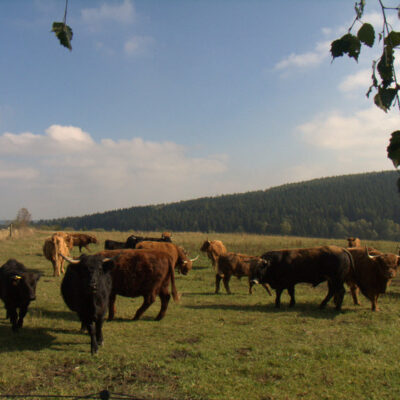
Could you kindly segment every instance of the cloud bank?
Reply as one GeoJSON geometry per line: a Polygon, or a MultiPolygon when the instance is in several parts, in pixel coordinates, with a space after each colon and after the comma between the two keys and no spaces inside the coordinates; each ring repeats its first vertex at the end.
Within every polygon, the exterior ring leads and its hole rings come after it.
{"type": "Polygon", "coordinates": [[[35,218],[44,218],[58,216],[79,215],[141,204],[150,204],[175,201],[206,193],[212,194],[216,187],[209,182],[224,174],[227,169],[227,158],[223,155],[211,155],[207,157],[195,157],[190,155],[187,148],[172,142],[150,142],[137,137],[127,140],[104,139],[96,143],[90,135],[79,127],[52,125],[42,134],[37,135],[29,132],[20,134],[6,133],[0,136],[0,190],[7,195],[8,207],[27,207],[35,218]]]}

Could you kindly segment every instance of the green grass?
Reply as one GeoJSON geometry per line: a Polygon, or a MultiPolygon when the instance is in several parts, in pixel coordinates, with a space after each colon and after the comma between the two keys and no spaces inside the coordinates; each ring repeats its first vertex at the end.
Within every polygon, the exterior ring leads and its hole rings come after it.
{"type": "MultiPolygon", "coordinates": [[[[263,288],[257,287],[253,295],[247,295],[247,280],[231,279],[232,295],[226,295],[223,286],[219,295],[214,294],[214,274],[209,261],[199,248],[208,235],[197,233],[175,233],[173,239],[188,250],[191,256],[201,255],[193,270],[186,276],[177,275],[176,282],[182,297],[180,303],[171,302],[165,318],[159,322],[153,321],[160,308],[159,300],[148,309],[140,321],[130,320],[143,300],[117,297],[117,312],[115,321],[104,323],[104,344],[95,357],[90,355],[89,335],[79,333],[80,324],[76,315],[65,306],[60,294],[61,277],[53,277],[51,264],[42,255],[42,244],[49,233],[39,232],[21,239],[0,241],[0,265],[12,257],[45,273],[38,284],[36,301],[32,302],[22,330],[17,334],[12,333],[10,323],[4,319],[5,309],[0,310],[0,394],[21,395],[36,394],[79,395],[99,393],[102,389],[148,399],[400,399],[400,332],[398,328],[400,305],[400,281],[394,280],[387,293],[379,299],[380,312],[371,313],[369,301],[361,296],[361,307],[353,306],[349,292],[345,297],[342,313],[336,313],[331,303],[325,311],[317,309],[327,290],[324,284],[316,288],[305,285],[296,285],[296,308],[288,308],[289,296],[284,291],[281,310],[274,309],[273,297],[269,297],[263,288]]],[[[208,239],[221,239],[230,251],[259,255],[268,250],[287,247],[305,247],[327,244],[346,245],[345,240],[318,239],[230,234],[210,234],[208,239]]],[[[91,249],[101,250],[105,239],[125,240],[129,233],[113,232],[95,232],[101,243],[91,249]]],[[[396,252],[397,242],[375,242],[364,243],[384,251],[396,252]]],[[[80,253],[74,248],[74,257],[80,253]]]]}

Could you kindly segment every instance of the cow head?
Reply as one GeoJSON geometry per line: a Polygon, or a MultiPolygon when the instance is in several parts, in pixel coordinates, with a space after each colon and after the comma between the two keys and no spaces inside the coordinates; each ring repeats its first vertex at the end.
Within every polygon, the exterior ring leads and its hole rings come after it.
{"type": "Polygon", "coordinates": [[[192,268],[194,260],[195,261],[200,257],[198,256],[193,259],[190,259],[182,248],[178,247],[178,257],[177,261],[176,266],[178,269],[178,271],[184,275],[188,275],[187,274],[192,268]]]}
{"type": "Polygon", "coordinates": [[[250,285],[252,286],[256,284],[265,283],[266,276],[267,274],[267,270],[270,264],[270,260],[263,258],[258,258],[260,259],[256,259],[251,263],[250,278],[250,285]]]}
{"type": "Polygon", "coordinates": [[[89,235],[89,242],[95,244],[99,243],[98,242],[97,238],[95,236],[91,235],[89,235]]]}
{"type": "Polygon", "coordinates": [[[16,291],[18,292],[18,298],[27,303],[36,299],[36,289],[37,283],[40,278],[43,274],[41,272],[31,271],[26,271],[19,275],[15,275],[11,278],[16,291]]]}
{"type": "Polygon", "coordinates": [[[207,239],[202,245],[200,249],[200,251],[206,252],[209,248],[211,244],[211,242],[207,239]]]}
{"type": "Polygon", "coordinates": [[[112,258],[106,258],[100,254],[94,255],[89,255],[83,254],[77,259],[73,259],[62,255],[62,257],[70,263],[70,267],[79,274],[81,282],[84,286],[88,288],[91,293],[96,293],[99,287],[100,282],[102,277],[107,274],[115,267],[114,260],[120,256],[118,255],[112,258]]]}
{"type": "Polygon", "coordinates": [[[393,254],[389,253],[376,255],[370,255],[366,246],[366,254],[371,261],[374,262],[381,276],[385,279],[390,280],[395,277],[400,264],[400,256],[393,254]]]}
{"type": "Polygon", "coordinates": [[[350,238],[347,238],[348,243],[348,247],[351,248],[355,247],[359,247],[361,246],[361,242],[359,238],[352,237],[348,237],[350,238]]]}

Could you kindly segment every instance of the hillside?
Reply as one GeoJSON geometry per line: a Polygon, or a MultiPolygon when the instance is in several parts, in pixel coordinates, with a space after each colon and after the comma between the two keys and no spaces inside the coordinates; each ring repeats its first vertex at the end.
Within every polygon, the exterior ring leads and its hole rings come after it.
{"type": "Polygon", "coordinates": [[[304,182],[284,185],[261,191],[202,198],[174,203],[128,208],[78,217],[71,217],[37,222],[41,225],[46,225],[55,228],[68,228],[88,230],[99,229],[128,231],[126,230],[147,231],[167,230],[176,231],[229,232],[240,232],[270,234],[286,234],[315,237],[341,237],[354,235],[367,239],[381,239],[400,240],[400,200],[396,183],[398,176],[396,171],[358,174],[318,179],[304,182]]]}

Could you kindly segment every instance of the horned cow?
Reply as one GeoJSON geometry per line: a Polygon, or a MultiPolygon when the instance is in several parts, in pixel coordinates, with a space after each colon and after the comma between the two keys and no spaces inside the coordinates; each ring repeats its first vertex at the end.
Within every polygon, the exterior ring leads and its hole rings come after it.
{"type": "Polygon", "coordinates": [[[63,235],[65,234],[55,233],[51,237],[46,239],[43,246],[43,253],[46,259],[52,262],[53,270],[53,276],[60,276],[60,272],[64,273],[64,260],[61,254],[65,256],[69,256],[69,251],[73,245],[72,239],[68,239],[69,236],[63,235]]]}

